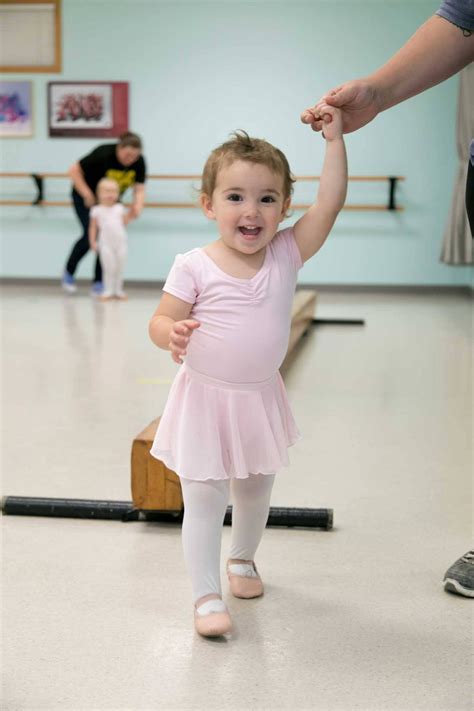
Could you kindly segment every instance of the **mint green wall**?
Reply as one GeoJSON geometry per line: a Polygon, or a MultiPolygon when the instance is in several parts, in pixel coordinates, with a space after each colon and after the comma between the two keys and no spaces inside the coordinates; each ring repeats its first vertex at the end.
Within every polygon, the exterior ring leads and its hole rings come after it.
{"type": "MultiPolygon", "coordinates": [[[[299,123],[299,112],[336,83],[369,73],[393,54],[438,5],[436,1],[290,0],[163,2],[159,0],[63,0],[63,72],[58,75],[8,75],[7,79],[32,79],[34,87],[35,131],[33,139],[3,139],[1,171],[66,171],[70,164],[99,144],[102,140],[47,138],[46,85],[49,80],[122,80],[130,82],[130,128],[143,136],[150,173],[199,173],[210,150],[238,127],[277,144],[286,153],[295,174],[319,174],[323,155],[323,139],[299,123]]],[[[454,78],[382,115],[367,127],[347,137],[350,174],[397,174],[407,176],[397,196],[406,209],[403,213],[343,212],[325,247],[301,272],[300,282],[327,284],[470,284],[473,272],[467,267],[450,267],[439,263],[442,235],[449,208],[455,169],[455,120],[458,80],[454,78]]],[[[2,208],[1,269],[2,276],[55,277],[61,273],[67,253],[79,231],[72,209],[26,207],[2,208]]],[[[165,279],[174,255],[214,239],[214,229],[197,210],[148,210],[129,228],[130,246],[126,275],[129,280],[165,279]]],[[[149,182],[149,199],[189,200],[193,195],[190,186],[149,182]]],[[[386,186],[353,184],[349,191],[348,202],[385,202],[386,186]]],[[[18,183],[1,179],[2,195],[12,197],[25,190],[33,194],[28,181],[18,183]]],[[[52,199],[67,195],[67,183],[49,182],[47,196],[52,199]]],[[[310,199],[312,187],[303,184],[296,190],[295,200],[310,199]]],[[[88,254],[76,276],[87,277],[91,274],[92,259],[88,254]]]]}

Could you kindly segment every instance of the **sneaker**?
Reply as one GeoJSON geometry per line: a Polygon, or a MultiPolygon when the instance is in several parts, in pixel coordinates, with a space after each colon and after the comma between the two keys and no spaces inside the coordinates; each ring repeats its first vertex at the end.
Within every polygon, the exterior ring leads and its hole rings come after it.
{"type": "Polygon", "coordinates": [[[469,597],[474,597],[474,550],[471,550],[453,564],[446,573],[443,582],[445,591],[457,593],[469,597]]]}
{"type": "Polygon", "coordinates": [[[75,293],[77,290],[77,288],[74,277],[66,271],[65,271],[62,278],[62,287],[66,292],[71,293],[75,293]]]}
{"type": "Polygon", "coordinates": [[[104,290],[104,287],[102,282],[94,282],[92,285],[91,290],[90,292],[92,297],[97,297],[102,295],[104,290]]]}

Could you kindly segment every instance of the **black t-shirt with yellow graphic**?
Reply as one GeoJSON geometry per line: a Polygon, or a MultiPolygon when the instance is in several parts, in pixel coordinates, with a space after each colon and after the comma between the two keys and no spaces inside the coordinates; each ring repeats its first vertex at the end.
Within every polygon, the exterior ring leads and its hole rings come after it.
{"type": "Polygon", "coordinates": [[[136,183],[144,183],[146,179],[146,168],[144,159],[141,155],[137,161],[129,166],[124,166],[117,160],[116,151],[117,144],[105,144],[98,147],[79,161],[79,164],[83,172],[85,181],[92,191],[95,193],[98,182],[105,177],[116,180],[120,188],[120,194],[124,194],[125,190],[136,183]]]}

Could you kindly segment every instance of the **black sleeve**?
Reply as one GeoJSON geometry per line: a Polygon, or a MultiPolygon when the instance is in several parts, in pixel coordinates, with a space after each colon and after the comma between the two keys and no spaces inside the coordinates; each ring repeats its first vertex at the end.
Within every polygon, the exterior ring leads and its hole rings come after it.
{"type": "Polygon", "coordinates": [[[136,170],[136,183],[141,183],[141,184],[145,183],[146,179],[146,165],[145,161],[143,157],[140,157],[140,158],[137,163],[136,170]]]}
{"type": "Polygon", "coordinates": [[[88,171],[95,168],[103,161],[104,157],[104,146],[98,146],[98,147],[78,161],[83,171],[88,171]]]}

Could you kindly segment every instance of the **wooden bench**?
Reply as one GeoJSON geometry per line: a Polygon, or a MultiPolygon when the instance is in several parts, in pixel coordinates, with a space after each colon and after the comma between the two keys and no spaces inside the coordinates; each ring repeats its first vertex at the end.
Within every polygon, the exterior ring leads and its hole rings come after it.
{"type": "MultiPolygon", "coordinates": [[[[163,462],[153,457],[150,452],[160,419],[159,417],[149,424],[133,441],[131,456],[131,475],[132,495],[134,506],[138,509],[152,511],[181,511],[183,503],[179,478],[177,474],[166,467],[163,462]]],[[[290,336],[287,354],[281,368],[283,374],[292,361],[299,341],[309,328],[314,317],[316,305],[316,292],[308,290],[298,290],[295,294],[293,302],[290,336]]]]}
{"type": "Polygon", "coordinates": [[[289,343],[287,353],[280,369],[283,374],[291,363],[296,352],[296,347],[298,343],[308,330],[312,323],[314,317],[316,306],[316,292],[312,290],[297,290],[293,300],[289,343]]]}

